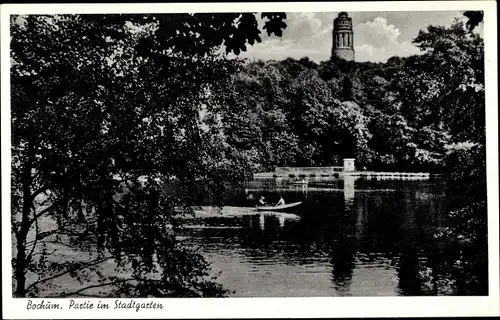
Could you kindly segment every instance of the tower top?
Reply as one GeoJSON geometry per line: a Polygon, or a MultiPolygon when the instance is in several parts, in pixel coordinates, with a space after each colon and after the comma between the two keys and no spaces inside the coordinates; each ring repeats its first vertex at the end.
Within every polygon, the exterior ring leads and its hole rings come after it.
{"type": "Polygon", "coordinates": [[[352,29],[352,18],[349,17],[347,12],[339,12],[338,17],[334,19],[334,30],[346,30],[351,31],[352,29]]]}
{"type": "Polygon", "coordinates": [[[352,25],[352,18],[349,17],[347,12],[340,12],[334,20],[334,26],[332,34],[333,38],[332,55],[350,61],[354,61],[354,37],[352,25]]]}

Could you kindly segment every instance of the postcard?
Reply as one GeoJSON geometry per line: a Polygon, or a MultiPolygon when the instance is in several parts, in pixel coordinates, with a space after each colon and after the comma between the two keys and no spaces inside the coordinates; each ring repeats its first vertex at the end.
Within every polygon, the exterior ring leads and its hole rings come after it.
{"type": "Polygon", "coordinates": [[[51,4],[1,5],[1,54],[2,72],[2,288],[4,317],[13,319],[142,318],[223,318],[375,317],[499,315],[498,114],[496,30],[496,3],[491,1],[427,2],[104,4],[51,4]]]}

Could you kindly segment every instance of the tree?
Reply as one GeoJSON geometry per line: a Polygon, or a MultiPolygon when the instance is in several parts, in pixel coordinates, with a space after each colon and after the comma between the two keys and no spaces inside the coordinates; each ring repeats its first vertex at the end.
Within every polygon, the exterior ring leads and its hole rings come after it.
{"type": "Polygon", "coordinates": [[[351,79],[347,76],[345,76],[342,81],[342,99],[345,101],[353,101],[354,97],[353,90],[353,84],[351,79]]]}
{"type": "Polygon", "coordinates": [[[457,294],[487,294],[488,286],[487,230],[485,132],[484,57],[484,44],[479,35],[467,31],[463,23],[457,22],[449,28],[437,27],[429,27],[427,31],[421,31],[415,40],[425,52],[421,57],[423,64],[435,66],[418,78],[417,86],[422,84],[431,89],[422,100],[429,106],[428,115],[437,119],[438,127],[444,128],[449,134],[449,142],[445,145],[446,151],[444,158],[447,194],[451,201],[448,224],[436,233],[436,238],[448,243],[446,252],[440,252],[442,258],[438,267],[439,272],[450,277],[454,288],[457,294]]]}
{"type": "MultiPolygon", "coordinates": [[[[473,140],[477,142],[484,139],[484,77],[483,72],[484,56],[482,40],[479,35],[467,32],[462,22],[457,22],[450,27],[429,26],[426,30],[420,31],[414,42],[422,51],[421,55],[412,56],[400,61],[393,59],[388,63],[393,71],[393,77],[386,88],[387,92],[378,109],[385,115],[380,118],[385,124],[379,127],[379,132],[374,133],[378,140],[391,141],[392,151],[386,150],[393,154],[397,162],[416,169],[433,171],[443,167],[448,144],[473,140]],[[395,129],[392,134],[385,132],[384,127],[395,129]],[[468,132],[462,129],[468,127],[468,132]]],[[[375,147],[385,149],[382,145],[375,147]]]]}
{"type": "MultiPolygon", "coordinates": [[[[427,33],[421,30],[415,41],[417,45],[425,54],[415,57],[407,61],[405,70],[411,70],[416,73],[409,79],[414,79],[411,84],[414,94],[410,94],[409,90],[404,91],[411,100],[406,99],[402,101],[402,109],[410,108],[409,102],[416,105],[417,113],[414,106],[408,113],[420,114],[419,118],[412,119],[422,124],[428,124],[432,123],[435,128],[449,130],[454,136],[456,141],[463,141],[463,125],[474,131],[473,139],[483,139],[484,135],[481,119],[484,112],[484,64],[484,47],[483,40],[476,34],[467,33],[462,22],[457,22],[449,28],[429,26],[427,33]],[[469,114],[461,114],[462,109],[472,107],[469,114]],[[466,121],[471,123],[462,123],[466,121]]],[[[411,87],[408,82],[407,88],[411,87]]]]}
{"type": "Polygon", "coordinates": [[[469,19],[466,24],[467,28],[471,33],[479,24],[483,22],[484,12],[482,11],[465,11],[463,15],[469,19]]]}
{"type": "MultiPolygon", "coordinates": [[[[224,181],[242,179],[232,171],[242,162],[223,141],[217,115],[231,97],[221,93],[235,64],[219,57],[214,52],[220,44],[237,54],[248,44],[260,40],[254,14],[133,15],[12,16],[11,20],[12,148],[12,227],[15,243],[13,264],[15,296],[38,296],[43,286],[56,279],[69,274],[83,284],[97,277],[99,282],[73,290],[62,290],[61,295],[85,294],[86,290],[109,286],[108,294],[131,296],[198,296],[223,294],[225,290],[208,279],[208,265],[200,255],[184,247],[165,226],[176,226],[175,216],[179,208],[186,208],[194,203],[199,192],[220,193],[224,181]],[[55,243],[79,250],[86,259],[58,262],[49,248],[55,243]],[[127,269],[131,277],[126,278],[103,274],[99,266],[110,259],[118,270],[127,269]],[[51,230],[46,228],[47,221],[53,221],[51,230]],[[199,119],[203,107],[207,116],[199,119]],[[28,279],[33,272],[38,278],[28,279]]],[[[268,13],[264,29],[270,34],[281,35],[286,15],[279,13],[268,13]]]]}

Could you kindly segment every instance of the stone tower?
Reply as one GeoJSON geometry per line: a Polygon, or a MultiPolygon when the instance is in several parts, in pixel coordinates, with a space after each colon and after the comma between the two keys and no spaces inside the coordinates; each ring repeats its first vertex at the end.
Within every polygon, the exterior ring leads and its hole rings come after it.
{"type": "Polygon", "coordinates": [[[337,17],[338,18],[334,19],[333,37],[332,56],[336,56],[345,60],[350,61],[354,61],[354,54],[352,22],[352,18],[348,17],[347,12],[340,12],[337,17]]]}

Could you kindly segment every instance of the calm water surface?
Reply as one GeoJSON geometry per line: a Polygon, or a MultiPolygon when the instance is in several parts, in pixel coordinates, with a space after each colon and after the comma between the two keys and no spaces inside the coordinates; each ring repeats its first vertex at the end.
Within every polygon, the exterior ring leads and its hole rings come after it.
{"type": "Polygon", "coordinates": [[[443,184],[435,181],[395,181],[324,179],[313,179],[308,186],[291,186],[287,179],[279,180],[271,179],[255,181],[248,184],[245,190],[231,190],[227,195],[227,207],[220,215],[209,215],[187,221],[188,227],[182,233],[183,240],[198,247],[212,264],[213,274],[219,274],[218,281],[235,296],[246,297],[341,296],[365,296],[434,295],[439,294],[429,279],[432,271],[433,255],[436,245],[433,235],[435,228],[444,222],[446,202],[443,193],[443,184]],[[257,198],[263,195],[269,201],[276,202],[281,194],[287,202],[303,201],[302,205],[284,214],[276,213],[257,213],[253,207],[257,198]]]}

